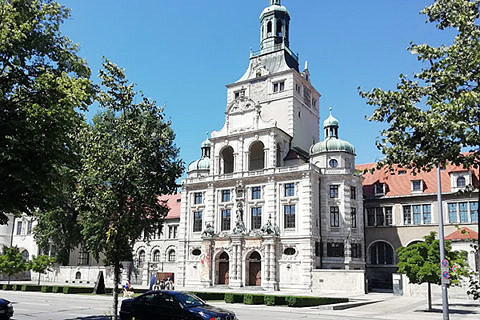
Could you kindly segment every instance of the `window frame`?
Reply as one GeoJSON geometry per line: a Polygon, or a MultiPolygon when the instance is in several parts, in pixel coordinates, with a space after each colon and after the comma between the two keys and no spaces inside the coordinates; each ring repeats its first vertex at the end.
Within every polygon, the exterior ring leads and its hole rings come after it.
{"type": "Polygon", "coordinates": [[[251,210],[251,229],[253,230],[257,230],[261,229],[262,223],[262,207],[252,207],[251,210]]]}
{"type": "Polygon", "coordinates": [[[339,185],[337,184],[331,184],[333,185],[329,185],[329,198],[331,199],[335,199],[339,198],[339,185]]]}
{"type": "Polygon", "coordinates": [[[231,208],[221,209],[221,217],[220,215],[221,223],[221,231],[227,231],[231,230],[231,208]]]}
{"type": "Polygon", "coordinates": [[[340,226],[340,222],[339,224],[340,218],[340,211],[338,206],[330,206],[330,227],[335,228],[341,227],[340,226]]]}
{"type": "Polygon", "coordinates": [[[295,183],[285,183],[284,186],[284,197],[291,197],[295,196],[295,183]]]}
{"type": "Polygon", "coordinates": [[[284,216],[284,228],[287,229],[292,229],[296,228],[296,205],[294,204],[287,204],[283,206],[284,208],[283,212],[284,216]]]}
{"type": "Polygon", "coordinates": [[[221,190],[221,201],[222,203],[231,202],[231,190],[229,189],[225,190],[221,190]]]}
{"type": "Polygon", "coordinates": [[[201,192],[194,192],[194,204],[197,205],[203,204],[203,193],[201,192]]]}
{"type": "Polygon", "coordinates": [[[203,219],[203,212],[201,211],[194,211],[193,214],[193,232],[200,232],[202,231],[203,219]]]}

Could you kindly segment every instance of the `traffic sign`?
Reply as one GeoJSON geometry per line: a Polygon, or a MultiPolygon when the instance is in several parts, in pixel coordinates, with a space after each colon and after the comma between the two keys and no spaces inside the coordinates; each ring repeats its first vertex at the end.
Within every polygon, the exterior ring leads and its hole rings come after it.
{"type": "Polygon", "coordinates": [[[458,268],[458,265],[454,265],[453,264],[452,269],[453,272],[457,272],[458,268]]]}
{"type": "Polygon", "coordinates": [[[447,259],[443,259],[441,263],[442,266],[444,267],[448,267],[449,265],[449,263],[447,259]]]}
{"type": "Polygon", "coordinates": [[[448,271],[444,271],[442,274],[442,277],[445,279],[449,279],[450,277],[450,275],[448,271]]]}

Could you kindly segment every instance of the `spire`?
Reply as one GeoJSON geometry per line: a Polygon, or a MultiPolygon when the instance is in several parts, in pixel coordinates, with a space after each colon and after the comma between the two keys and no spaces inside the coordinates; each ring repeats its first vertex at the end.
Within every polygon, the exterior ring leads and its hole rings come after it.
{"type": "Polygon", "coordinates": [[[332,138],[338,138],[338,131],[339,123],[337,119],[333,117],[332,112],[333,108],[331,106],[329,109],[330,113],[329,117],[324,121],[325,137],[325,139],[332,138]]]}
{"type": "Polygon", "coordinates": [[[272,51],[280,47],[289,47],[289,30],[290,16],[287,9],[281,5],[281,0],[270,0],[270,6],[264,9],[260,17],[261,23],[261,51],[272,51]]]}

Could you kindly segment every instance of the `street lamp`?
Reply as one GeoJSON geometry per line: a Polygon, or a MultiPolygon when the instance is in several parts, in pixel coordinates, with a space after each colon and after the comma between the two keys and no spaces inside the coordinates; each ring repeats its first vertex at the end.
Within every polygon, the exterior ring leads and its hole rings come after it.
{"type": "Polygon", "coordinates": [[[439,164],[437,167],[437,195],[439,222],[439,231],[440,253],[441,275],[442,298],[443,320],[449,320],[448,297],[447,286],[448,282],[448,260],[447,263],[445,258],[444,237],[444,226],[442,204],[442,199],[441,176],[441,169],[439,164]],[[445,275],[444,272],[447,272],[445,275]]]}

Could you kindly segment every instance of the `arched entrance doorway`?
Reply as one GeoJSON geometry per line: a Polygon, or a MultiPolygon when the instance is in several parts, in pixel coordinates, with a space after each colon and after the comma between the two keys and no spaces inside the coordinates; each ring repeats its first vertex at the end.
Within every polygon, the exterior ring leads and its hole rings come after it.
{"type": "Polygon", "coordinates": [[[229,258],[228,253],[224,252],[219,256],[218,267],[218,279],[217,283],[222,285],[228,285],[229,283],[229,258]]]}
{"type": "Polygon", "coordinates": [[[255,251],[250,254],[250,255],[248,259],[248,265],[249,269],[248,276],[248,285],[251,286],[261,286],[261,258],[260,254],[256,251],[255,251]]]}

